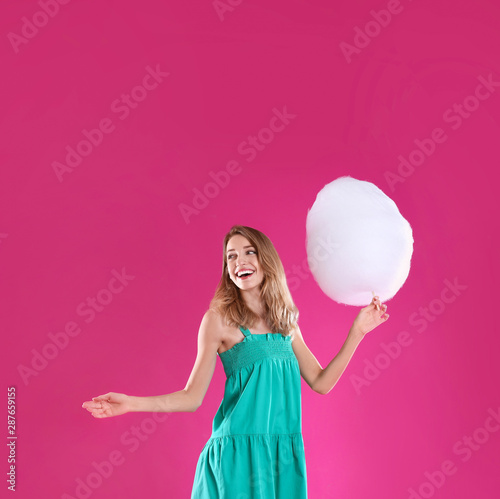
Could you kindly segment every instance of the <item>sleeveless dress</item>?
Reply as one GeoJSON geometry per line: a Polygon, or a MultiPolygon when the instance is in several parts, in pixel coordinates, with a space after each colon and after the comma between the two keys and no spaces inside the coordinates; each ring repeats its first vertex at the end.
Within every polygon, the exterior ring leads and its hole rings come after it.
{"type": "Polygon", "coordinates": [[[224,396],[213,421],[212,435],[203,448],[198,460],[193,485],[191,499],[307,499],[307,479],[302,427],[301,404],[301,380],[298,362],[293,351],[290,337],[279,333],[255,334],[240,326],[245,339],[219,355],[226,375],[224,396]]]}

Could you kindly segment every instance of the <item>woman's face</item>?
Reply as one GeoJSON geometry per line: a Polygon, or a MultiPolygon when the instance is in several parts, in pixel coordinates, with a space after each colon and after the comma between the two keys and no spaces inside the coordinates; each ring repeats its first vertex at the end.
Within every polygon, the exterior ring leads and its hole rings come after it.
{"type": "Polygon", "coordinates": [[[258,259],[256,248],[243,236],[238,234],[229,239],[226,249],[226,254],[227,268],[229,273],[230,279],[234,282],[236,286],[242,290],[248,290],[260,286],[264,277],[264,273],[258,259]]]}

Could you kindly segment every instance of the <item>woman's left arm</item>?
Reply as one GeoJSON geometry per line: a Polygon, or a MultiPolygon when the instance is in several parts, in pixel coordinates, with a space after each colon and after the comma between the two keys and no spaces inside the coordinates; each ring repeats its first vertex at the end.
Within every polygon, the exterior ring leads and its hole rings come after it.
{"type": "Polygon", "coordinates": [[[327,394],[335,385],[342,375],[351,359],[357,347],[366,334],[385,321],[389,318],[386,305],[382,305],[378,297],[374,297],[371,303],[366,307],[362,308],[352,325],[346,340],[338,353],[324,369],[322,367],[305,343],[299,328],[297,327],[292,345],[299,364],[301,375],[310,387],[315,391],[321,394],[327,394]]]}

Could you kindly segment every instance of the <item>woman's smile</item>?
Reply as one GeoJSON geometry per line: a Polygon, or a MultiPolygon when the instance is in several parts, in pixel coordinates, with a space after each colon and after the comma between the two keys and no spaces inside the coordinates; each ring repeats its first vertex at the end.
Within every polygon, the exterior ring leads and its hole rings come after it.
{"type": "Polygon", "coordinates": [[[244,280],[245,280],[251,277],[255,272],[252,270],[247,269],[244,269],[237,271],[236,274],[237,279],[244,280]]]}
{"type": "Polygon", "coordinates": [[[255,246],[252,245],[248,239],[239,234],[234,236],[228,241],[226,254],[228,270],[231,280],[243,290],[249,290],[249,284],[252,288],[261,284],[264,276],[259,260],[255,246]],[[245,281],[253,281],[248,283],[245,281]]]}

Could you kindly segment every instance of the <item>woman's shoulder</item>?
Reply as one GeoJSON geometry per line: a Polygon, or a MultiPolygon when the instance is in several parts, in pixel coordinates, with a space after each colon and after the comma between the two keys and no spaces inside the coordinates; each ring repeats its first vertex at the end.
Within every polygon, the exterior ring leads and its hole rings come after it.
{"type": "Polygon", "coordinates": [[[220,313],[214,309],[210,308],[205,313],[202,319],[202,325],[209,329],[218,331],[222,333],[226,331],[229,327],[224,319],[220,313]]]}
{"type": "Polygon", "coordinates": [[[215,310],[211,308],[210,308],[204,313],[203,320],[205,321],[209,321],[207,322],[214,323],[221,322],[222,320],[220,313],[215,310]]]}
{"type": "Polygon", "coordinates": [[[199,334],[205,339],[210,342],[214,342],[218,345],[224,344],[229,339],[234,337],[234,328],[227,324],[223,316],[215,310],[209,308],[205,313],[201,322],[199,334]]]}

